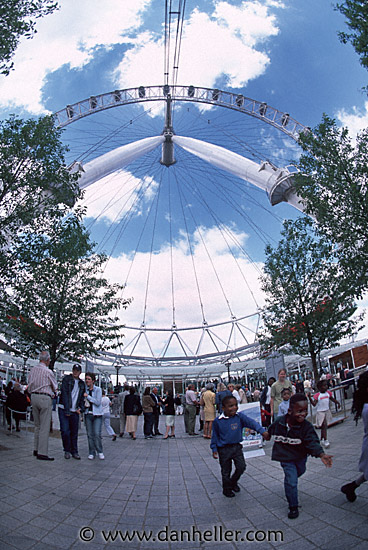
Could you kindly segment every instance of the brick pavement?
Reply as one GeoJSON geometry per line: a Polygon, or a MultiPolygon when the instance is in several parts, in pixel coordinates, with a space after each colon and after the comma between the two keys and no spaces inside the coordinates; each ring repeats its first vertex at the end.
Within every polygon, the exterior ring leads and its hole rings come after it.
{"type": "MultiPolygon", "coordinates": [[[[334,455],[334,467],[328,471],[319,459],[308,458],[307,473],[300,480],[299,489],[301,509],[299,519],[288,520],[283,487],[283,473],[280,466],[270,460],[271,443],[265,444],[266,456],[247,460],[247,470],[240,481],[241,491],[233,500],[222,496],[219,465],[211,456],[207,439],[186,436],[183,427],[183,417],[177,417],[177,438],[166,440],[159,437],[144,441],[141,418],[138,427],[138,437],[135,442],[125,437],[114,442],[105,436],[103,441],[106,460],[87,461],[87,439],[83,427],[79,440],[82,461],[64,460],[60,438],[50,438],[50,456],[56,457],[54,462],[38,462],[33,456],[33,434],[23,432],[10,434],[1,426],[0,433],[1,493],[0,549],[37,550],[88,550],[122,548],[136,550],[187,549],[194,550],[252,548],[259,550],[276,548],[306,550],[338,550],[352,547],[356,550],[366,550],[368,537],[368,483],[361,485],[357,501],[349,504],[340,490],[340,486],[356,477],[363,431],[362,422],[356,428],[352,418],[329,429],[330,453],[334,455]],[[264,542],[240,541],[236,542],[200,541],[199,534],[193,533],[195,541],[176,542],[176,531],[197,529],[203,533],[210,529],[205,538],[214,537],[216,525],[216,535],[235,537],[230,531],[238,530],[240,537],[257,535],[261,540],[268,530],[281,531],[283,540],[264,542]],[[146,530],[165,539],[165,527],[172,541],[123,542],[119,537],[114,541],[105,542],[101,530],[146,530]],[[94,538],[89,542],[80,541],[80,531],[84,526],[94,530],[94,538]]],[[[160,425],[164,432],[164,420],[161,416],[160,425]]]]}

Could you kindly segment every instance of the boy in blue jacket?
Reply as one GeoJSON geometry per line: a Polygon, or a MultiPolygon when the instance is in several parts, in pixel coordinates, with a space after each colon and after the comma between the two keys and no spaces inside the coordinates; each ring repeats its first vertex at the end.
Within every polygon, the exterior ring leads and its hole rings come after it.
{"type": "Polygon", "coordinates": [[[242,412],[237,413],[238,406],[237,401],[233,396],[225,396],[222,401],[222,414],[214,420],[212,429],[211,448],[215,459],[219,458],[221,468],[223,491],[224,496],[231,498],[235,496],[235,493],[241,491],[237,483],[246,468],[241,442],[243,429],[245,427],[256,431],[262,435],[264,439],[269,440],[270,437],[267,431],[262,426],[242,412]],[[232,462],[234,462],[235,470],[231,476],[232,462]]]}
{"type": "Polygon", "coordinates": [[[270,436],[275,435],[275,440],[272,452],[272,460],[279,461],[284,471],[284,480],[285,494],[289,504],[289,509],[288,518],[293,519],[298,518],[298,478],[305,473],[307,457],[309,455],[320,458],[327,468],[332,466],[332,456],[325,454],[321,445],[317,434],[312,424],[306,420],[308,409],[308,405],[307,398],[304,393],[297,393],[290,398],[289,409],[287,415],[278,417],[268,429],[270,436]]]}

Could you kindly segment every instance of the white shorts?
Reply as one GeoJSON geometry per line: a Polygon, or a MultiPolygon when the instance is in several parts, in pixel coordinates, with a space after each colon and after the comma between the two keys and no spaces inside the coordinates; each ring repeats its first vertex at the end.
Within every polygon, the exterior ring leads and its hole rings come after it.
{"type": "Polygon", "coordinates": [[[316,427],[319,428],[322,426],[326,418],[327,425],[331,423],[333,419],[332,416],[331,411],[329,410],[325,411],[321,411],[316,413],[316,427]]]}

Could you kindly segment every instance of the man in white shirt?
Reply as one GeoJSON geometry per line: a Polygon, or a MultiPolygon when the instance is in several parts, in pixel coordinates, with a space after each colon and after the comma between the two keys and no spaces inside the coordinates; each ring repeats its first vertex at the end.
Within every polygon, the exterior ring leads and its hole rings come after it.
{"type": "Polygon", "coordinates": [[[48,456],[48,444],[52,412],[52,399],[54,394],[57,390],[57,383],[53,372],[48,368],[50,363],[50,355],[48,351],[42,351],[39,357],[40,363],[31,369],[28,379],[28,391],[31,395],[31,401],[35,427],[34,436],[34,455],[37,459],[50,461],[55,459],[48,456]]]}
{"type": "Polygon", "coordinates": [[[235,388],[233,384],[228,384],[228,390],[232,392],[232,394],[235,398],[237,400],[237,404],[239,405],[241,401],[241,399],[239,393],[235,388]]]}
{"type": "Polygon", "coordinates": [[[192,384],[190,384],[186,392],[185,397],[185,413],[187,421],[186,425],[189,435],[192,436],[199,435],[195,431],[195,426],[197,407],[198,403],[197,396],[194,390],[195,386],[192,384]]]}

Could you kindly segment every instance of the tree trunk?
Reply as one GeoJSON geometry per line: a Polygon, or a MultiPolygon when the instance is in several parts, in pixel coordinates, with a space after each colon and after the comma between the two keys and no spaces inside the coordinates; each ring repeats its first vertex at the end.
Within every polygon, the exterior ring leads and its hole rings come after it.
{"type": "Polygon", "coordinates": [[[312,367],[316,384],[319,380],[319,372],[317,362],[316,354],[313,352],[311,352],[312,367]]]}

